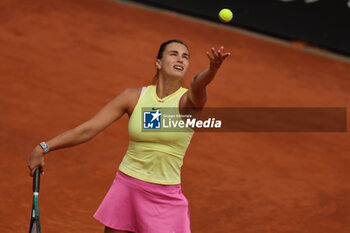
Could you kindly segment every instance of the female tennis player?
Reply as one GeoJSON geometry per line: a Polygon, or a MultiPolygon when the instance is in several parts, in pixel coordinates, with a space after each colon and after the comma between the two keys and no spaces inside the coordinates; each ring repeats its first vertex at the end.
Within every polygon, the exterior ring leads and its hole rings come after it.
{"type": "MultiPolygon", "coordinates": [[[[100,206],[94,216],[98,220],[105,225],[105,233],[125,232],[146,233],[190,233],[190,221],[187,200],[181,191],[181,184],[180,171],[185,153],[190,142],[193,132],[180,133],[156,132],[142,132],[142,107],[164,108],[172,107],[182,113],[185,108],[203,108],[207,99],[206,87],[214,78],[223,61],[231,54],[223,53],[223,46],[217,50],[213,48],[207,54],[209,61],[209,67],[197,75],[191,82],[190,89],[182,88],[182,81],[188,71],[190,56],[189,51],[185,43],[179,40],[170,40],[163,43],[160,47],[155,64],[157,71],[155,78],[155,85],[138,88],[129,88],[124,90],[98,112],[94,117],[80,125],[36,146],[29,157],[28,164],[31,177],[36,167],[44,168],[44,155],[50,151],[81,144],[88,141],[112,123],[121,117],[125,113],[129,115],[129,133],[130,139],[128,149],[120,165],[113,183],[100,206]]],[[[153,117],[157,118],[156,112],[153,117]]]]}

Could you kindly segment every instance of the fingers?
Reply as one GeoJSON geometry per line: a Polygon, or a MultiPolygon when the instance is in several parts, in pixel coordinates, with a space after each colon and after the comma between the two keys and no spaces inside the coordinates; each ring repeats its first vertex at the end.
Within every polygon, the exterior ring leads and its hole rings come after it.
{"type": "Polygon", "coordinates": [[[229,52],[225,53],[223,52],[224,48],[222,45],[216,52],[215,48],[211,48],[211,55],[212,55],[211,57],[209,52],[207,52],[207,55],[211,62],[220,63],[226,59],[227,57],[231,55],[229,52]]]}
{"type": "Polygon", "coordinates": [[[42,175],[44,175],[44,162],[42,162],[40,166],[41,170],[40,170],[42,175]]]}
{"type": "Polygon", "coordinates": [[[40,172],[43,176],[44,174],[44,166],[36,166],[38,167],[30,168],[29,169],[29,174],[32,178],[33,177],[36,169],[40,167],[40,171],[42,172],[40,172]]]}
{"type": "Polygon", "coordinates": [[[224,48],[225,47],[221,46],[218,51],[219,56],[220,60],[223,60],[224,58],[223,50],[224,48]]]}
{"type": "Polygon", "coordinates": [[[211,62],[213,61],[213,59],[210,55],[209,52],[206,52],[206,53],[208,57],[211,62]]]}
{"type": "Polygon", "coordinates": [[[230,52],[224,53],[223,52],[224,47],[222,45],[218,51],[218,55],[219,54],[222,60],[223,60],[230,55],[232,54],[228,53],[230,52]]]}
{"type": "Polygon", "coordinates": [[[36,168],[40,167],[41,169],[41,174],[45,175],[44,174],[44,169],[45,163],[44,156],[40,154],[38,154],[32,153],[28,159],[27,164],[27,166],[29,170],[29,174],[31,177],[33,176],[36,169],[36,168]]]}
{"type": "Polygon", "coordinates": [[[32,178],[34,174],[34,172],[37,167],[31,168],[29,166],[29,174],[32,178]]]}
{"type": "Polygon", "coordinates": [[[27,162],[27,166],[29,170],[29,176],[33,176],[33,169],[34,169],[36,168],[32,168],[31,165],[31,159],[29,158],[27,162]]]}
{"type": "Polygon", "coordinates": [[[224,47],[222,45],[218,51],[218,55],[219,54],[222,61],[227,57],[231,55],[231,53],[230,52],[224,53],[223,51],[224,47]]]}
{"type": "Polygon", "coordinates": [[[211,54],[210,52],[206,52],[207,55],[210,61],[210,65],[209,66],[212,71],[217,71],[220,67],[222,63],[230,54],[229,52],[224,53],[224,47],[222,46],[217,50],[214,49],[216,48],[211,48],[211,54]]]}
{"type": "Polygon", "coordinates": [[[217,52],[216,52],[214,48],[211,48],[212,53],[215,59],[216,57],[216,59],[219,58],[219,54],[218,53],[220,50],[217,52]]]}

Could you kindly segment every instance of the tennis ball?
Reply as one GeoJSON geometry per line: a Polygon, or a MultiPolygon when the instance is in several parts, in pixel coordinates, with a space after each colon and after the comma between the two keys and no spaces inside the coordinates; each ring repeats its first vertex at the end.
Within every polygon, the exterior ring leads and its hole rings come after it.
{"type": "Polygon", "coordinates": [[[219,15],[218,15],[220,20],[225,23],[227,23],[231,21],[233,16],[233,14],[231,10],[229,9],[223,8],[225,9],[220,10],[219,15]]]}

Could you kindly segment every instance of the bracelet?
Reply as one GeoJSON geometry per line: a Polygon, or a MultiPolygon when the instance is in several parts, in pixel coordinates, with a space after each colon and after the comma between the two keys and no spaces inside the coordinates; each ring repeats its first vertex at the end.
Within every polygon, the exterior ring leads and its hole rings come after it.
{"type": "Polygon", "coordinates": [[[42,142],[39,144],[42,149],[43,149],[45,154],[49,152],[50,150],[46,143],[44,142],[42,142]]]}

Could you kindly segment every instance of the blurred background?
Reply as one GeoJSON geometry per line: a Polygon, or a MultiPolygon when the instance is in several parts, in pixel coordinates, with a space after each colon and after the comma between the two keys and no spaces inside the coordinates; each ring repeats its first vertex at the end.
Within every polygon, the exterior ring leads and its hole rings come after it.
{"type": "MultiPolygon", "coordinates": [[[[36,145],[80,124],[89,119],[116,95],[126,88],[149,85],[156,71],[155,60],[160,44],[167,40],[177,38],[187,42],[191,55],[191,62],[187,77],[183,81],[184,87],[189,87],[189,83],[196,74],[209,66],[206,51],[224,45],[231,55],[221,67],[215,79],[208,87],[208,107],[264,107],[339,107],[347,109],[347,122],[350,118],[348,110],[350,106],[349,17],[348,2],[344,0],[294,1],[265,0],[201,1],[137,1],[85,0],[0,0],[0,228],[3,233],[28,232],[32,199],[32,183],[27,166],[27,158],[36,145]],[[217,15],[221,8],[230,8],[235,16],[228,24],[219,22],[217,15]]],[[[182,189],[190,204],[191,226],[193,233],[239,232],[248,233],[350,233],[350,156],[350,136],[348,124],[346,132],[302,132],[298,133],[284,132],[273,133],[259,132],[199,132],[194,135],[185,157],[182,172],[182,189]]],[[[79,232],[90,233],[103,232],[104,226],[92,217],[113,182],[115,174],[128,146],[128,117],[124,116],[87,143],[71,148],[51,152],[45,158],[45,175],[41,177],[39,205],[43,233],[79,232]]]]}
{"type": "Polygon", "coordinates": [[[307,43],[342,54],[350,55],[350,0],[338,0],[334,1],[328,0],[251,0],[237,0],[193,1],[179,0],[175,1],[169,0],[133,0],[136,2],[170,10],[206,19],[217,22],[217,13],[223,8],[227,8],[233,11],[234,18],[230,25],[270,35],[275,37],[297,42],[302,42],[307,43]]]}

